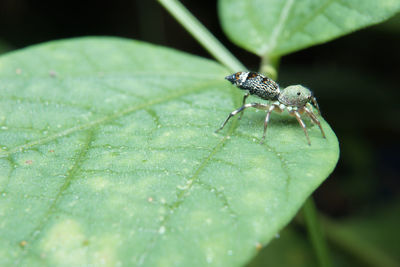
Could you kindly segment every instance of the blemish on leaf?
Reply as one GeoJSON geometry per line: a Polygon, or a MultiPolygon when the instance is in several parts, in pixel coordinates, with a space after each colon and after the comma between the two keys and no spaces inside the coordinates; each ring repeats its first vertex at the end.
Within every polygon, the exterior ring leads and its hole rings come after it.
{"type": "Polygon", "coordinates": [[[23,71],[19,68],[17,68],[15,72],[16,72],[17,75],[20,75],[22,72],[23,71]]]}
{"type": "Polygon", "coordinates": [[[50,70],[49,73],[50,77],[56,77],[57,75],[57,74],[54,70],[50,70]]]}
{"type": "Polygon", "coordinates": [[[263,247],[261,243],[257,242],[256,245],[256,249],[257,251],[261,251],[261,250],[263,247]]]}
{"type": "Polygon", "coordinates": [[[27,241],[24,240],[19,243],[20,247],[22,247],[22,248],[26,246],[27,245],[27,241]]]}
{"type": "Polygon", "coordinates": [[[27,160],[26,159],[25,164],[30,165],[34,162],[31,160],[27,160]]]}

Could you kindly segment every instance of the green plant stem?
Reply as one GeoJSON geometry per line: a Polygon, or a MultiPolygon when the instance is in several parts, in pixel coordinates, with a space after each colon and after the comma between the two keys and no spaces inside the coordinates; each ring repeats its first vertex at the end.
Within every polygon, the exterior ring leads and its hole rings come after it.
{"type": "Polygon", "coordinates": [[[324,267],[328,267],[332,266],[332,264],[324,236],[319,220],[314,202],[311,195],[306,201],[303,207],[303,211],[305,223],[307,227],[309,236],[310,239],[318,260],[319,266],[324,267]]]}
{"type": "Polygon", "coordinates": [[[217,60],[233,72],[246,70],[246,67],[239,61],[217,40],[196,18],[177,0],[158,0],[158,1],[196,40],[217,60]]]}
{"type": "Polygon", "coordinates": [[[268,76],[270,78],[274,80],[276,80],[278,76],[278,68],[280,60],[280,57],[269,57],[268,55],[264,55],[261,59],[261,62],[259,72],[264,74],[268,76]]]}

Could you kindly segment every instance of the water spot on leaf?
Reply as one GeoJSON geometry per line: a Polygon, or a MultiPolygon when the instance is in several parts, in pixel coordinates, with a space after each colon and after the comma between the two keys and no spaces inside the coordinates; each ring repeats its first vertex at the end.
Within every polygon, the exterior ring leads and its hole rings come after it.
{"type": "Polygon", "coordinates": [[[158,231],[158,233],[162,235],[163,234],[164,234],[166,230],[165,226],[161,226],[158,231]]]}

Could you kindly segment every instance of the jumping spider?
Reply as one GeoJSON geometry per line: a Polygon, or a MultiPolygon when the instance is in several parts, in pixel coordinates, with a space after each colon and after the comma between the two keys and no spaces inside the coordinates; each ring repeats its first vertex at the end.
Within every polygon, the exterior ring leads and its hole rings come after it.
{"type": "Polygon", "coordinates": [[[313,111],[313,106],[318,110],[318,114],[320,114],[320,110],[316,99],[310,90],[300,85],[292,85],[280,90],[279,85],[272,80],[258,73],[252,72],[238,72],[226,77],[225,78],[240,89],[249,91],[243,96],[243,103],[241,107],[231,112],[220,128],[216,132],[222,129],[226,124],[230,118],[241,112],[239,119],[241,119],[245,109],[251,107],[267,111],[264,123],[264,130],[261,142],[261,145],[265,139],[267,127],[270,117],[272,111],[282,112],[286,109],[290,115],[295,116],[306,136],[309,145],[311,145],[310,139],[304,122],[301,118],[301,114],[305,112],[311,119],[319,127],[323,137],[326,138],[325,134],[319,120],[313,111]],[[263,99],[271,102],[267,104],[257,103],[250,103],[246,104],[246,98],[250,95],[255,95],[263,99]]]}

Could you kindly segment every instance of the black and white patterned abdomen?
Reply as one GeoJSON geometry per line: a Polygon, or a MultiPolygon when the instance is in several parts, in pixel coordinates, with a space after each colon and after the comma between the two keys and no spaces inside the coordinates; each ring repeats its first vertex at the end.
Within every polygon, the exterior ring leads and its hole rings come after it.
{"type": "Polygon", "coordinates": [[[280,93],[279,85],[271,79],[260,74],[253,72],[238,72],[226,77],[226,79],[239,88],[244,90],[248,90],[251,95],[255,95],[263,99],[268,100],[277,100],[280,93]]]}

